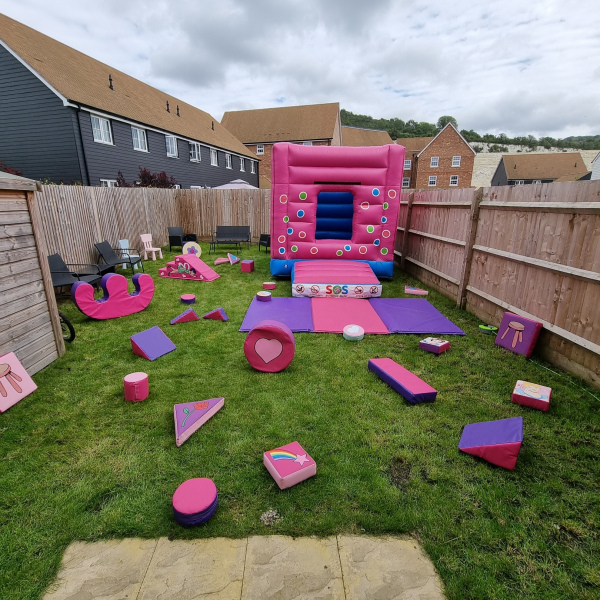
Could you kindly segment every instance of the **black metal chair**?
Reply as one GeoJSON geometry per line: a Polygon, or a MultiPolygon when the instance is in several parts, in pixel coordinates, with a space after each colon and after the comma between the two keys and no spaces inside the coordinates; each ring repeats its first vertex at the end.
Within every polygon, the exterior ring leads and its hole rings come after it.
{"type": "Polygon", "coordinates": [[[67,286],[71,286],[78,281],[84,281],[98,287],[102,274],[98,265],[73,263],[66,264],[59,253],[48,256],[48,260],[54,289],[67,286]],[[77,268],[76,270],[70,270],[70,267],[77,268]]]}
{"type": "Polygon", "coordinates": [[[182,247],[187,242],[192,241],[198,243],[197,234],[184,234],[182,227],[168,227],[169,244],[170,252],[173,246],[178,246],[182,247]]]}
{"type": "Polygon", "coordinates": [[[271,238],[270,234],[261,234],[258,244],[259,253],[260,251],[260,247],[263,246],[265,247],[265,252],[269,252],[268,251],[270,247],[270,238],[271,238]]]}
{"type": "Polygon", "coordinates": [[[133,275],[134,269],[134,265],[138,264],[142,266],[142,271],[144,271],[143,263],[139,251],[133,248],[121,249],[123,248],[112,248],[108,241],[99,242],[94,244],[101,257],[109,268],[114,272],[116,267],[119,265],[127,264],[131,269],[133,275]]]}

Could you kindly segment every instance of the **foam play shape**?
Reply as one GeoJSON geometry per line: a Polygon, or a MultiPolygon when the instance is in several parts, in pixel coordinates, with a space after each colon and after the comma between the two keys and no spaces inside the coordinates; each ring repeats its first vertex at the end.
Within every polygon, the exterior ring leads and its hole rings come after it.
{"type": "Polygon", "coordinates": [[[254,260],[248,259],[241,261],[241,272],[245,272],[249,273],[254,271],[254,260]]]}
{"type": "Polygon", "coordinates": [[[176,350],[176,346],[166,335],[158,325],[131,336],[132,351],[136,354],[148,360],[152,361],[166,354],[176,350]]]}
{"type": "Polygon", "coordinates": [[[514,470],[523,440],[523,417],[515,417],[506,419],[469,424],[465,426],[458,446],[461,451],[477,456],[493,464],[509,470],[514,470]]]}
{"type": "Polygon", "coordinates": [[[262,287],[263,287],[264,290],[272,290],[276,289],[276,283],[274,282],[264,282],[262,287]]]}
{"type": "Polygon", "coordinates": [[[387,328],[368,300],[364,299],[357,299],[349,300],[341,298],[310,298],[315,333],[316,332],[343,333],[344,327],[349,324],[360,325],[367,334],[388,334],[387,328]]]}
{"type": "Polygon", "coordinates": [[[295,351],[295,340],[292,332],[284,323],[270,320],[265,320],[256,324],[251,330],[246,338],[244,345],[244,353],[250,365],[257,371],[273,373],[281,371],[288,367],[293,359],[295,351]]]}
{"type": "Polygon", "coordinates": [[[180,298],[182,303],[187,304],[191,304],[195,303],[196,299],[195,295],[193,294],[182,294],[180,298]]]}
{"type": "Polygon", "coordinates": [[[407,294],[412,295],[427,296],[429,292],[425,290],[416,287],[410,286],[405,286],[405,288],[404,293],[407,294]]]}
{"type": "Polygon", "coordinates": [[[286,489],[311,477],[316,475],[316,463],[306,452],[298,442],[294,442],[267,452],[263,453],[263,463],[281,490],[286,489]]]}
{"type": "Polygon", "coordinates": [[[213,310],[203,315],[202,319],[207,319],[223,321],[228,321],[228,317],[222,307],[213,310]]]}
{"type": "Polygon", "coordinates": [[[446,351],[450,348],[450,342],[437,338],[429,337],[424,339],[419,342],[419,348],[435,354],[440,354],[446,351]]]}
{"type": "Polygon", "coordinates": [[[543,324],[509,312],[505,312],[494,343],[515,353],[524,355],[529,359],[533,352],[543,324]]]}
{"type": "Polygon", "coordinates": [[[178,324],[186,322],[194,321],[198,321],[199,317],[194,310],[190,308],[179,315],[169,322],[171,325],[178,324]]]}
{"type": "Polygon", "coordinates": [[[181,446],[188,438],[221,409],[224,405],[224,398],[216,398],[197,402],[191,402],[174,405],[174,415],[176,442],[177,447],[181,446]]]}
{"type": "Polygon", "coordinates": [[[354,324],[349,324],[343,328],[343,338],[349,341],[361,341],[364,337],[364,330],[361,326],[354,324]]]}
{"type": "Polygon", "coordinates": [[[311,299],[305,298],[274,297],[268,302],[261,302],[255,297],[251,302],[239,331],[248,332],[258,323],[264,320],[274,319],[284,324],[293,332],[314,332],[311,305],[311,299]]]}
{"type": "Polygon", "coordinates": [[[198,525],[207,522],[216,512],[218,505],[218,494],[216,486],[212,480],[207,478],[196,478],[185,481],[178,487],[173,496],[172,503],[175,520],[181,525],[188,526],[198,525]]]}
{"type": "Polygon", "coordinates": [[[221,257],[214,260],[214,265],[218,265],[226,263],[229,263],[229,259],[227,258],[221,257]]]}
{"type": "Polygon", "coordinates": [[[295,262],[292,272],[292,296],[297,297],[343,298],[364,298],[377,297],[381,295],[382,287],[369,264],[364,262],[352,261],[314,260],[295,262]]]}
{"type": "Polygon", "coordinates": [[[540,410],[545,412],[549,410],[552,388],[520,380],[518,380],[513,391],[511,400],[514,403],[540,410]]]}
{"type": "Polygon", "coordinates": [[[257,300],[261,302],[267,302],[271,301],[272,297],[272,296],[271,292],[267,291],[258,291],[256,295],[257,300]]]}
{"type": "Polygon", "coordinates": [[[182,254],[186,255],[188,254],[192,254],[198,257],[200,257],[202,253],[202,249],[198,243],[192,241],[188,241],[183,245],[182,250],[182,254]]]}
{"type": "Polygon", "coordinates": [[[436,399],[437,391],[432,387],[417,376],[389,358],[381,358],[377,359],[369,359],[368,368],[381,378],[385,382],[408,401],[413,404],[425,402],[432,402],[436,399]]]}
{"type": "Polygon", "coordinates": [[[228,253],[227,256],[229,263],[232,265],[237,263],[240,262],[240,258],[230,253],[228,253]]]}
{"type": "Polygon", "coordinates": [[[103,320],[122,317],[142,311],[148,306],[154,296],[154,281],[150,275],[143,273],[134,275],[132,279],[135,289],[132,293],[128,293],[128,280],[121,274],[109,273],[102,276],[101,283],[104,293],[103,297],[98,300],[94,300],[94,289],[92,285],[78,280],[71,288],[71,296],[80,311],[89,317],[98,320],[103,320]]]}
{"type": "Polygon", "coordinates": [[[159,269],[159,275],[162,277],[200,281],[212,281],[220,277],[216,272],[200,259],[191,253],[186,255],[180,255],[175,257],[174,261],[168,262],[165,267],[159,269]]]}
{"type": "Polygon", "coordinates": [[[335,261],[346,260],[368,262],[377,277],[392,277],[395,239],[399,212],[405,148],[398,144],[373,147],[305,146],[289,143],[274,144],[272,151],[271,234],[271,273],[275,276],[290,276],[292,268],[297,261],[320,259],[335,261]]]}
{"type": "Polygon", "coordinates": [[[142,401],[148,398],[149,394],[149,379],[147,374],[143,372],[135,372],[124,377],[124,392],[125,400],[129,402],[135,402],[142,401]]]}
{"type": "Polygon", "coordinates": [[[35,391],[38,388],[13,352],[8,353],[0,356],[0,413],[2,413],[28,395],[35,391]]]}

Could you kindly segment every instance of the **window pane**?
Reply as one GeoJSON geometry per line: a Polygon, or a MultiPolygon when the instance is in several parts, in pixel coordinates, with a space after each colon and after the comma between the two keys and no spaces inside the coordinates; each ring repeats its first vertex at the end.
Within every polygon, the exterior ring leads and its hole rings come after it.
{"type": "Polygon", "coordinates": [[[461,164],[461,156],[453,156],[452,159],[452,166],[455,167],[459,167],[461,164]]]}
{"type": "Polygon", "coordinates": [[[211,165],[214,166],[218,166],[218,160],[217,151],[213,149],[212,148],[210,152],[211,158],[211,165]]]}
{"type": "Polygon", "coordinates": [[[431,186],[436,186],[437,178],[437,176],[429,176],[429,181],[428,185],[431,186]]]}
{"type": "Polygon", "coordinates": [[[405,160],[404,163],[404,169],[411,169],[411,160],[405,160]]]}
{"type": "Polygon", "coordinates": [[[431,157],[430,166],[433,167],[437,167],[439,164],[439,157],[431,157]]]}
{"type": "Polygon", "coordinates": [[[251,161],[251,173],[254,174],[256,173],[256,165],[255,161],[251,161]]]}
{"type": "Polygon", "coordinates": [[[225,156],[226,160],[226,168],[231,169],[232,167],[232,158],[230,154],[226,154],[225,156]]]}
{"type": "Polygon", "coordinates": [[[94,141],[102,141],[102,133],[100,125],[100,122],[98,118],[94,116],[91,116],[91,119],[93,131],[93,135],[94,141]]]}
{"type": "Polygon", "coordinates": [[[257,147],[257,155],[261,155],[264,154],[264,145],[262,144],[258,144],[257,147]]]}
{"type": "Polygon", "coordinates": [[[406,177],[402,179],[402,187],[407,188],[409,187],[410,183],[410,178],[406,177]]]}
{"type": "Polygon", "coordinates": [[[240,158],[240,171],[245,172],[245,163],[244,158],[240,158]]]}

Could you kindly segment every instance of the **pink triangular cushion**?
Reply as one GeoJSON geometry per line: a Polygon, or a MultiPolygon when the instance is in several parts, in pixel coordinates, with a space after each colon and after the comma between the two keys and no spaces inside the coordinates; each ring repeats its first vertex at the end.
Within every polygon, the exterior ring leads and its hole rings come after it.
{"type": "Polygon", "coordinates": [[[182,445],[187,439],[224,406],[224,398],[215,398],[215,399],[179,404],[174,405],[174,414],[176,441],[178,447],[182,445]]]}
{"type": "Polygon", "coordinates": [[[228,259],[231,265],[232,265],[240,261],[240,258],[239,258],[234,255],[230,253],[228,253],[228,259]]]}
{"type": "Polygon", "coordinates": [[[202,318],[216,320],[225,321],[229,320],[223,308],[217,308],[202,316],[202,318]]]}
{"type": "Polygon", "coordinates": [[[196,312],[192,309],[188,309],[173,319],[170,323],[172,325],[180,323],[188,322],[193,321],[198,321],[199,317],[196,312]]]}
{"type": "Polygon", "coordinates": [[[491,463],[509,470],[514,470],[522,443],[520,442],[510,442],[510,443],[481,446],[477,446],[465,448],[460,448],[461,451],[473,455],[478,456],[491,463]]]}

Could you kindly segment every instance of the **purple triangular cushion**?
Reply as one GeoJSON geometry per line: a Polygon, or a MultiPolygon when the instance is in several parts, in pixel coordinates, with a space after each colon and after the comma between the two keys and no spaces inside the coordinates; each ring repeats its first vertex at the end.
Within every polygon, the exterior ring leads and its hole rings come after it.
{"type": "Polygon", "coordinates": [[[151,361],[152,361],[172,351],[176,350],[176,346],[166,335],[158,325],[134,335],[130,337],[133,352],[151,361]]]}
{"type": "Polygon", "coordinates": [[[178,447],[182,445],[187,439],[224,406],[224,398],[215,398],[215,399],[179,404],[174,405],[174,414],[176,441],[178,447]]]}

